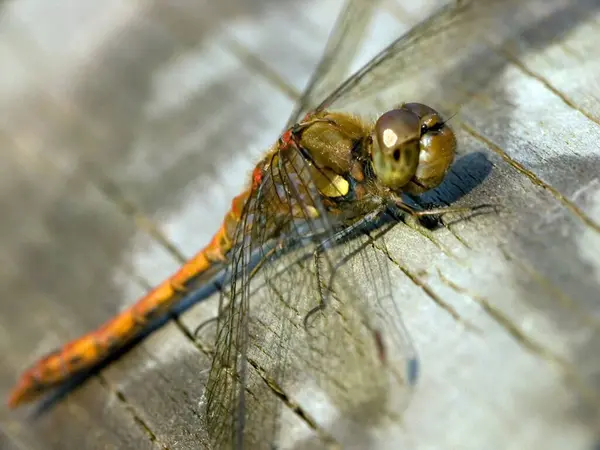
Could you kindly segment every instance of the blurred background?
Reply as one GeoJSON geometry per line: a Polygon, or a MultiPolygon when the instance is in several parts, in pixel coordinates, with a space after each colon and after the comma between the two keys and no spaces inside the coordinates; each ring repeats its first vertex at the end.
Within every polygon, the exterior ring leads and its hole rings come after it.
{"type": "MultiPolygon", "coordinates": [[[[4,211],[0,226],[0,291],[0,351],[5,360],[0,369],[0,393],[5,399],[19,372],[48,351],[94,328],[131,303],[207,243],[220,224],[233,196],[243,187],[254,161],[275,141],[317,64],[342,5],[342,0],[298,2],[284,0],[166,1],[122,2],[17,0],[0,3],[0,208],[4,211]]],[[[1,411],[0,448],[155,448],[154,435],[169,448],[195,448],[202,433],[196,419],[185,418],[178,398],[167,401],[160,391],[167,384],[178,383],[196,409],[202,388],[193,375],[207,368],[207,361],[173,324],[166,326],[156,340],[142,345],[133,361],[88,381],[74,402],[63,403],[31,423],[26,413],[1,411]],[[138,377],[156,365],[162,366],[155,385],[138,377]],[[186,351],[193,367],[185,372],[178,368],[186,351]],[[137,386],[126,401],[121,395],[123,384],[137,386]],[[146,409],[152,410],[151,432],[137,422],[148,421],[146,409]],[[138,397],[145,405],[132,406],[138,397]]],[[[407,14],[405,23],[401,23],[393,4],[380,15],[396,28],[372,26],[361,59],[353,66],[363,63],[416,19],[407,14]]]]}
{"type": "MultiPolygon", "coordinates": [[[[209,241],[255,162],[279,135],[322,55],[329,34],[343,6],[343,0],[229,0],[123,1],[61,0],[16,0],[0,2],[0,321],[0,396],[5,399],[18,374],[39,356],[96,327],[165,278],[209,241]]],[[[41,415],[25,409],[10,413],[0,406],[0,449],[177,449],[202,448],[206,433],[200,426],[202,384],[211,362],[184,333],[215,312],[216,301],[206,301],[181,323],[171,322],[41,415]]],[[[426,439],[416,434],[411,441],[416,448],[537,448],[534,443],[553,441],[557,448],[592,448],[599,428],[595,416],[562,390],[562,375],[540,376],[547,389],[517,406],[522,416],[512,416],[512,400],[499,394],[486,407],[499,410],[498,421],[480,435],[469,421],[455,435],[477,435],[470,445],[443,447],[450,420],[426,439]],[[555,391],[562,410],[553,410],[525,431],[520,428],[521,417],[536,416],[555,391]],[[539,440],[554,427],[556,434],[539,440]],[[567,424],[563,434],[556,424],[567,424]]],[[[382,0],[347,70],[354,71],[391,41],[434,10],[442,1],[407,2],[382,0]]],[[[597,199],[598,182],[585,178],[585,186],[569,185],[565,197],[589,206],[597,199]]],[[[440,420],[447,414],[470,414],[468,404],[453,403],[462,393],[458,387],[429,419],[440,420]]],[[[598,127],[598,96],[575,97],[582,119],[598,127]]],[[[598,36],[598,16],[592,2],[581,2],[593,13],[580,35],[564,33],[576,42],[584,42],[590,33],[598,36]]],[[[588,369],[597,386],[598,360],[587,356],[599,348],[590,344],[583,358],[594,367],[588,369]]],[[[540,226],[544,232],[562,220],[563,209],[555,209],[540,226]]],[[[587,268],[600,266],[596,252],[581,249],[587,268]]],[[[470,361],[469,356],[449,369],[449,376],[462,376],[470,361]]],[[[590,93],[598,64],[591,62],[584,69],[590,93]]],[[[597,153],[597,142],[573,139],[578,148],[597,153]]],[[[597,290],[591,284],[580,295],[592,305],[597,290]]],[[[597,228],[591,227],[587,248],[598,248],[597,228]]],[[[585,211],[594,223],[600,220],[597,205],[585,211]]],[[[561,73],[551,80],[566,84],[573,74],[561,73]]],[[[582,58],[572,41],[565,51],[582,58]]],[[[552,57],[546,54],[533,60],[542,65],[552,57]]],[[[561,225],[552,236],[572,233],[561,225]]],[[[426,340],[440,340],[432,327],[426,340]]],[[[586,330],[596,337],[597,321],[586,330]]],[[[589,268],[588,280],[600,274],[589,268]]],[[[548,92],[565,92],[547,85],[548,92]]],[[[509,163],[498,157],[497,165],[509,163]]],[[[485,356],[488,349],[476,346],[485,356]]]]}

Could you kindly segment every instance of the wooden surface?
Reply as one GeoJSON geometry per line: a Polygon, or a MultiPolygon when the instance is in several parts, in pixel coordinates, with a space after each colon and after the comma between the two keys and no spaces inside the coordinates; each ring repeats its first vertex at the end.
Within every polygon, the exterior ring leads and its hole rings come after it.
{"type": "MultiPolygon", "coordinates": [[[[210,239],[256,158],[274,141],[316,64],[342,2],[220,1],[218,6],[209,1],[153,2],[125,7],[123,2],[61,2],[59,8],[38,0],[17,0],[0,6],[0,144],[2,149],[0,205],[5,214],[0,222],[0,350],[5,359],[0,368],[0,394],[4,398],[19,372],[38,356],[96,326],[156,284],[210,239]]],[[[413,226],[398,225],[386,238],[403,319],[421,359],[421,377],[395,444],[406,448],[591,449],[598,445],[600,430],[600,107],[600,49],[600,12],[596,1],[551,1],[519,40],[505,42],[489,61],[483,58],[458,76],[471,86],[485,61],[489,77],[452,120],[462,152],[447,182],[427,199],[457,200],[466,205],[494,202],[505,206],[499,214],[479,216],[430,233],[413,226]]],[[[201,396],[210,361],[187,334],[216,308],[212,297],[165,326],[48,409],[26,408],[12,412],[0,408],[0,449],[126,448],[202,449],[201,396]]],[[[433,1],[408,11],[384,1],[353,69],[433,8],[433,1]]],[[[385,438],[370,447],[390,448],[385,438]]]]}

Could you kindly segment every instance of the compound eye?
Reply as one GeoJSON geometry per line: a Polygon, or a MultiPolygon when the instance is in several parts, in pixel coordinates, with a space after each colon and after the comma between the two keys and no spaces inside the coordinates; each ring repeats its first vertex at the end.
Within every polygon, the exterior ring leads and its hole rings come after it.
{"type": "Polygon", "coordinates": [[[407,103],[402,105],[402,109],[404,109],[411,112],[420,118],[421,123],[422,127],[421,126],[422,133],[425,133],[426,131],[440,127],[443,123],[442,119],[438,112],[434,109],[426,105],[419,103],[407,103]]]}
{"type": "Polygon", "coordinates": [[[419,161],[419,142],[421,135],[421,122],[419,116],[407,109],[402,108],[386,112],[377,121],[374,130],[374,135],[372,154],[373,167],[376,175],[383,184],[392,189],[398,189],[407,183],[415,174],[419,161]]]}

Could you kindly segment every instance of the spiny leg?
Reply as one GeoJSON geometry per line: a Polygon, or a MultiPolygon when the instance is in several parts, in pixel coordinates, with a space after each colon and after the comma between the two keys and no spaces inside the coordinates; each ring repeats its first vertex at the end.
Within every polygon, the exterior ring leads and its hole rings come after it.
{"type": "MultiPolygon", "coordinates": [[[[387,210],[387,206],[383,204],[370,212],[349,226],[338,231],[332,236],[317,245],[313,253],[313,260],[315,264],[315,275],[317,279],[317,284],[319,299],[319,304],[311,309],[305,316],[303,320],[304,330],[308,330],[308,320],[315,314],[326,309],[328,303],[327,298],[323,292],[323,285],[321,279],[321,255],[327,248],[336,244],[372,222],[385,211],[387,210]]],[[[329,286],[331,286],[331,280],[335,274],[333,272],[330,276],[329,286]]]]}
{"type": "Polygon", "coordinates": [[[295,124],[292,128],[291,132],[295,143],[299,146],[300,135],[304,130],[317,123],[326,123],[334,127],[342,134],[346,136],[349,136],[347,132],[335,122],[335,120],[328,118],[314,118],[316,119],[311,119],[295,124]]]}
{"type": "MultiPolygon", "coordinates": [[[[334,246],[335,244],[371,222],[388,209],[387,205],[381,205],[376,209],[363,217],[348,227],[337,232],[332,236],[318,245],[313,252],[313,257],[318,285],[319,304],[310,310],[305,316],[303,322],[304,328],[308,330],[308,320],[316,313],[324,310],[327,306],[327,299],[323,292],[323,286],[321,280],[321,271],[320,267],[321,255],[329,246],[334,246]]],[[[499,205],[489,204],[485,204],[469,207],[452,207],[436,208],[425,210],[418,210],[410,206],[399,197],[393,196],[392,198],[394,206],[416,217],[422,217],[431,216],[449,213],[470,212],[486,209],[498,210],[499,205]]]]}
{"type": "Polygon", "coordinates": [[[316,118],[300,122],[296,124],[292,128],[292,136],[293,134],[296,140],[298,135],[307,128],[317,123],[325,123],[336,126],[338,125],[332,119],[324,118],[316,118]]]}
{"type": "Polygon", "coordinates": [[[422,210],[418,210],[408,204],[401,198],[394,195],[392,198],[393,204],[398,208],[416,217],[421,217],[437,215],[441,215],[449,213],[472,212],[484,209],[491,209],[495,211],[499,210],[499,205],[493,204],[482,204],[474,206],[456,207],[452,206],[446,207],[434,208],[422,210]]]}
{"type": "MultiPolygon", "coordinates": [[[[282,235],[277,241],[277,243],[263,255],[251,272],[249,276],[248,281],[250,282],[258,272],[265,264],[272,257],[278,252],[283,250],[290,244],[295,244],[289,242],[289,239],[282,235]]],[[[228,301],[224,306],[217,314],[217,315],[203,321],[195,329],[193,335],[196,339],[204,327],[211,323],[219,320],[226,316],[226,314],[232,306],[232,301],[229,295],[224,291],[222,286],[218,285],[219,290],[224,296],[228,297],[228,301]]],[[[320,234],[318,233],[315,233],[304,236],[304,239],[313,239],[320,234]]]]}
{"type": "MultiPolygon", "coordinates": [[[[228,301],[220,311],[214,316],[200,323],[194,330],[193,336],[197,338],[202,329],[209,324],[219,320],[226,316],[227,311],[232,307],[232,300],[229,294],[219,286],[222,295],[228,297],[228,301]]],[[[283,238],[280,238],[275,246],[267,251],[252,270],[247,281],[250,282],[263,265],[278,251],[282,249],[283,245],[283,238]]]]}

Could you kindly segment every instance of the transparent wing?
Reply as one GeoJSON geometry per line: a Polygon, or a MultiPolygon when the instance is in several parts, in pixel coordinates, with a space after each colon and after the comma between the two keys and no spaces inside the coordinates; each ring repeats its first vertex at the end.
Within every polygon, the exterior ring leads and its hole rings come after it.
{"type": "Polygon", "coordinates": [[[352,429],[352,438],[367,436],[373,427],[398,418],[405,406],[415,378],[416,356],[393,301],[386,256],[374,248],[362,222],[347,227],[330,220],[311,177],[311,168],[298,150],[279,153],[272,171],[250,197],[239,228],[230,268],[233,280],[225,296],[233,299],[218,321],[215,354],[206,390],[207,426],[214,448],[285,448],[305,438],[310,449],[325,443],[346,442],[352,429]],[[270,247],[267,239],[276,228],[283,230],[282,239],[270,247]],[[280,214],[282,204],[288,211],[280,214]]]}
{"type": "Polygon", "coordinates": [[[348,76],[350,67],[366,35],[366,30],[371,22],[376,8],[382,2],[379,0],[346,0],[328,40],[323,54],[319,63],[301,97],[297,102],[285,128],[287,129],[299,120],[308,110],[313,109],[326,95],[330,93],[348,76]]]}
{"type": "Polygon", "coordinates": [[[559,0],[542,1],[494,0],[457,0],[448,4],[392,43],[321,102],[317,109],[340,109],[367,114],[375,114],[391,108],[403,102],[420,102],[425,103],[441,111],[454,113],[471,96],[477,93],[499,73],[504,60],[494,51],[500,45],[515,42],[519,35],[536,26],[544,16],[544,11],[550,11],[559,0]]]}
{"type": "MultiPolygon", "coordinates": [[[[279,156],[272,172],[248,200],[243,220],[238,228],[230,271],[233,281],[227,295],[232,302],[224,308],[218,323],[215,355],[206,391],[207,427],[215,448],[281,448],[303,440],[307,448],[318,448],[317,443],[352,440],[369,444],[363,437],[403,410],[415,377],[416,356],[393,302],[385,252],[375,250],[363,233],[347,237],[326,213],[302,154],[293,151],[279,156]],[[268,246],[267,239],[277,229],[286,238],[268,246]],[[288,205],[288,214],[275,213],[282,202],[288,205]],[[258,254],[258,271],[252,268],[258,254]]],[[[498,70],[499,59],[492,49],[523,32],[544,13],[539,10],[543,2],[520,3],[515,0],[482,0],[452,3],[396,41],[337,89],[320,106],[371,115],[406,101],[421,101],[443,111],[454,110],[493,78],[498,70]]]]}

